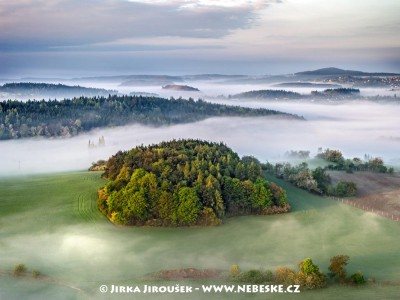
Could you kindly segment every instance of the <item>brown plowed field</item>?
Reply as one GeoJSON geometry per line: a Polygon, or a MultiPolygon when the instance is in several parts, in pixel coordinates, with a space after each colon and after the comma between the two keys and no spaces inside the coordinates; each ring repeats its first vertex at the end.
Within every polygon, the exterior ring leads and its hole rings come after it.
{"type": "Polygon", "coordinates": [[[336,184],[340,180],[353,181],[357,186],[358,191],[356,197],[352,197],[346,199],[349,204],[365,210],[372,211],[389,218],[398,221],[400,220],[400,176],[397,174],[393,175],[369,172],[357,172],[349,174],[349,173],[337,171],[330,171],[328,172],[332,179],[332,184],[336,184]]]}

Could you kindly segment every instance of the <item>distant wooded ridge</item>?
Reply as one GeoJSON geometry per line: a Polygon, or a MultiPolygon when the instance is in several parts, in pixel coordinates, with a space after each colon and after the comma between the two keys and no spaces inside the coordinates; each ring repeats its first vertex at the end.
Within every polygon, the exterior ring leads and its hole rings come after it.
{"type": "Polygon", "coordinates": [[[37,136],[51,137],[64,136],[62,137],[74,136],[80,133],[96,128],[118,126],[136,123],[155,126],[169,125],[199,121],[212,117],[248,117],[277,116],[289,119],[305,120],[302,117],[274,110],[260,108],[256,109],[211,103],[200,100],[168,99],[153,97],[108,95],[108,97],[82,97],[58,101],[54,100],[48,101],[30,101],[24,102],[11,100],[0,102],[0,139],[14,139],[37,136]]]}
{"type": "Polygon", "coordinates": [[[311,97],[318,97],[323,96],[327,98],[338,97],[345,97],[347,98],[356,95],[359,97],[360,91],[359,89],[349,88],[337,88],[333,89],[327,89],[321,92],[313,91],[310,95],[305,95],[295,92],[283,90],[262,90],[250,91],[228,96],[231,98],[237,98],[241,99],[245,98],[268,99],[307,99],[311,97]]]}
{"type": "Polygon", "coordinates": [[[167,85],[163,86],[163,89],[166,89],[180,91],[191,91],[189,92],[195,91],[199,91],[199,89],[197,88],[186,85],[182,85],[170,84],[171,85],[167,85]]]}
{"type": "Polygon", "coordinates": [[[323,68],[311,71],[305,71],[296,73],[294,74],[299,76],[305,75],[326,76],[346,75],[349,76],[396,76],[400,75],[400,74],[395,73],[377,72],[371,72],[373,73],[351,70],[346,70],[333,67],[329,67],[327,68],[323,68]]]}
{"type": "Polygon", "coordinates": [[[281,88],[290,87],[311,88],[341,88],[341,85],[328,83],[323,83],[305,82],[285,82],[283,83],[275,84],[274,87],[283,87],[281,88]]]}
{"type": "MultiPolygon", "coordinates": [[[[148,85],[148,84],[152,85],[153,82],[158,82],[158,85],[181,83],[188,81],[212,81],[216,80],[220,82],[246,82],[271,79],[275,80],[278,79],[281,83],[291,78],[284,74],[276,75],[255,75],[238,74],[234,75],[224,74],[206,74],[184,75],[178,75],[174,76],[168,75],[138,75],[133,74],[131,75],[99,76],[83,77],[78,77],[66,79],[56,78],[35,78],[33,77],[21,78],[20,81],[30,81],[34,82],[43,81],[59,81],[66,80],[74,82],[111,82],[118,83],[122,85],[148,85]]],[[[314,70],[304,71],[295,73],[290,75],[295,77],[322,76],[375,76],[400,76],[400,73],[378,72],[366,72],[354,70],[347,70],[331,67],[314,70]]],[[[9,81],[11,79],[3,79],[9,81]]]]}
{"type": "Polygon", "coordinates": [[[116,94],[119,92],[115,90],[111,90],[96,88],[90,88],[79,86],[73,86],[62,84],[41,83],[23,82],[7,83],[0,87],[0,93],[4,93],[13,95],[17,95],[24,98],[28,97],[32,99],[37,98],[43,99],[45,97],[63,97],[96,96],[107,96],[110,94],[116,94]]]}

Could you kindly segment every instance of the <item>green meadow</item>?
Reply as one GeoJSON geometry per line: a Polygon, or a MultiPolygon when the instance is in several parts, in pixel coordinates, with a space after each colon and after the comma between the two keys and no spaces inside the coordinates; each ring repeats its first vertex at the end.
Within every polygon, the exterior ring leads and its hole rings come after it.
{"type": "MultiPolygon", "coordinates": [[[[400,288],[400,240],[398,236],[400,224],[370,213],[324,198],[318,197],[274,179],[286,188],[293,211],[285,215],[239,217],[228,219],[222,226],[206,228],[150,228],[118,227],[113,225],[99,213],[96,206],[97,189],[105,183],[98,173],[76,172],[70,173],[0,178],[0,299],[191,299],[398,299],[400,288]],[[316,291],[303,292],[299,294],[204,294],[198,291],[191,294],[152,295],[140,294],[130,295],[100,294],[99,285],[128,285],[163,284],[144,280],[146,274],[162,270],[192,267],[228,270],[232,264],[238,264],[242,270],[255,269],[274,269],[278,266],[296,267],[298,261],[310,256],[326,274],[331,256],[345,253],[351,257],[347,269],[349,274],[360,271],[368,278],[374,278],[377,283],[359,287],[332,286],[316,291]],[[18,263],[26,264],[28,271],[37,270],[47,277],[43,279],[34,279],[30,276],[16,277],[10,274],[18,263]]],[[[203,284],[220,284],[224,282],[204,281],[164,282],[164,284],[186,284],[195,286],[203,284]]]]}

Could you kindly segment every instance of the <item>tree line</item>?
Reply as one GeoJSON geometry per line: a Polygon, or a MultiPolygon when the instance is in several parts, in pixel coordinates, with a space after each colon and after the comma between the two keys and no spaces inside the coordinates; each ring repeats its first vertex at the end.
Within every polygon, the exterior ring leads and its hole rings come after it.
{"type": "Polygon", "coordinates": [[[101,96],[107,96],[110,94],[116,94],[119,92],[115,90],[109,90],[98,88],[93,88],[78,86],[72,86],[61,84],[42,83],[24,82],[16,82],[12,83],[7,83],[0,87],[0,93],[4,93],[9,97],[15,97],[18,99],[24,98],[28,99],[43,98],[58,98],[86,96],[86,97],[101,96]]]}
{"type": "Polygon", "coordinates": [[[115,224],[164,226],[219,225],[226,216],[253,214],[267,214],[287,212],[289,208],[284,190],[275,184],[264,179],[261,164],[256,158],[248,156],[241,158],[223,143],[213,143],[205,141],[188,139],[189,140],[175,140],[148,146],[139,146],[125,152],[120,151],[110,158],[107,162],[104,175],[109,181],[99,192],[98,205],[100,210],[115,224]]]}
{"type": "Polygon", "coordinates": [[[234,98],[245,99],[247,98],[264,99],[300,99],[307,97],[299,93],[290,91],[282,90],[257,90],[253,91],[249,91],[233,95],[230,95],[229,98],[234,98]]]}
{"type": "Polygon", "coordinates": [[[313,91],[309,94],[301,94],[297,92],[290,91],[284,90],[260,90],[248,91],[241,93],[227,96],[230,99],[253,99],[284,100],[316,100],[321,101],[326,100],[333,101],[361,99],[366,100],[372,100],[374,101],[378,99],[383,100],[391,100],[396,99],[396,96],[392,97],[391,96],[377,97],[365,97],[360,95],[360,90],[355,88],[332,88],[321,91],[313,91]]]}
{"type": "Polygon", "coordinates": [[[327,169],[334,170],[338,170],[345,171],[349,173],[352,173],[356,171],[369,171],[381,173],[385,173],[394,174],[394,168],[386,166],[382,158],[378,157],[370,157],[369,155],[365,155],[364,160],[357,157],[350,159],[345,158],[340,150],[332,149],[328,148],[318,153],[316,157],[327,161],[331,163],[327,167],[327,169]]]}
{"type": "Polygon", "coordinates": [[[358,272],[348,275],[346,269],[349,259],[349,255],[337,255],[332,257],[328,268],[329,272],[325,275],[317,265],[313,262],[311,258],[306,258],[298,263],[298,269],[296,270],[282,266],[276,268],[275,272],[268,270],[262,271],[264,270],[255,269],[247,271],[241,271],[238,265],[232,265],[229,274],[230,281],[251,284],[281,284],[286,286],[295,285],[299,285],[301,290],[307,290],[318,289],[326,286],[330,283],[336,283],[348,285],[361,285],[367,283],[362,273],[358,272]]]}
{"type": "Polygon", "coordinates": [[[257,109],[208,103],[202,100],[167,99],[154,97],[108,95],[108,97],[81,97],[72,99],[41,101],[30,100],[25,102],[11,100],[0,102],[0,140],[40,136],[47,137],[70,137],[94,128],[118,126],[135,123],[157,126],[193,122],[212,117],[230,117],[234,116],[249,117],[278,115],[288,118],[303,119],[297,116],[267,109],[257,109]]]}
{"type": "Polygon", "coordinates": [[[331,185],[331,177],[327,173],[325,168],[318,167],[312,171],[309,167],[307,163],[305,162],[293,167],[290,163],[277,163],[274,165],[268,162],[265,166],[267,172],[285,180],[300,188],[316,194],[343,197],[355,196],[357,192],[357,187],[355,183],[351,181],[340,180],[336,185],[331,185]]]}
{"type": "MultiPolygon", "coordinates": [[[[321,159],[330,163],[324,167],[318,167],[313,170],[309,168],[307,163],[303,162],[295,166],[288,163],[280,163],[272,164],[268,162],[263,165],[263,169],[273,175],[291,183],[298,187],[317,194],[332,196],[343,197],[355,196],[357,192],[357,187],[355,183],[351,181],[340,180],[336,185],[332,185],[330,176],[326,171],[333,170],[343,171],[350,173],[361,171],[366,171],[393,174],[395,168],[386,166],[381,157],[372,157],[365,155],[364,160],[357,157],[350,159],[346,159],[340,150],[334,149],[324,149],[320,148],[318,153],[315,158],[321,159]]],[[[309,158],[310,151],[301,150],[297,151],[290,150],[285,153],[288,158],[303,159],[309,158]]]]}

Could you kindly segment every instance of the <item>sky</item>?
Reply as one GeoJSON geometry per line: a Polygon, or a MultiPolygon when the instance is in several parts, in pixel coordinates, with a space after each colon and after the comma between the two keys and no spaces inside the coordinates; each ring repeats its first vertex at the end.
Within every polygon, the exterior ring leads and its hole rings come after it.
{"type": "Polygon", "coordinates": [[[219,0],[71,0],[0,0],[0,78],[31,76],[83,76],[129,74],[194,74],[207,73],[259,75],[268,74],[288,74],[300,71],[332,66],[347,69],[374,71],[400,72],[400,22],[398,16],[400,0],[237,0],[233,1],[219,0]]]}

